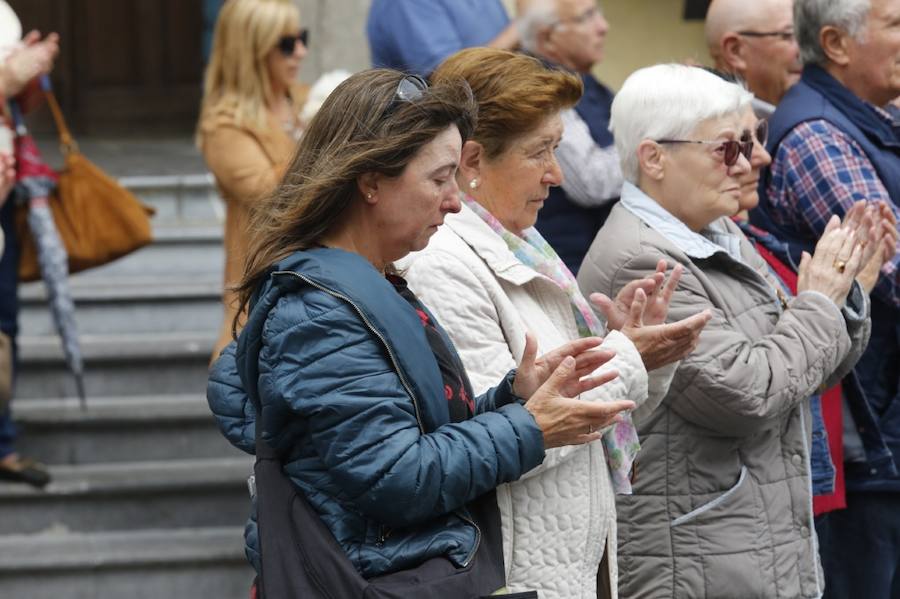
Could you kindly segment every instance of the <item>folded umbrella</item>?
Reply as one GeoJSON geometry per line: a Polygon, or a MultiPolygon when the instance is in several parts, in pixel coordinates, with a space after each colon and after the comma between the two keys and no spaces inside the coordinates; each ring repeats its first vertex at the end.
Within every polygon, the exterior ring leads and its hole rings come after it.
{"type": "Polygon", "coordinates": [[[11,110],[16,129],[16,137],[14,147],[16,162],[16,185],[14,190],[16,201],[28,203],[27,222],[35,243],[41,275],[46,288],[55,326],[60,337],[67,365],[74,377],[78,395],[82,409],[86,409],[86,396],[84,386],[84,367],[75,317],[75,308],[69,284],[68,255],[57,230],[48,201],[57,184],[57,175],[43,160],[32,137],[27,130],[19,107],[14,100],[11,104],[11,110]]]}

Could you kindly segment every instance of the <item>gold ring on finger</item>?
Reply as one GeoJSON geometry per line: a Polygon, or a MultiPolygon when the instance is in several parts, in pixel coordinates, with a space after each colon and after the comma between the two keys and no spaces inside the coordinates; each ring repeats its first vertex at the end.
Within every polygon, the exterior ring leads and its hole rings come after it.
{"type": "Polygon", "coordinates": [[[836,260],[833,265],[836,270],[841,274],[845,273],[847,263],[845,262],[847,261],[840,260],[836,260]]]}

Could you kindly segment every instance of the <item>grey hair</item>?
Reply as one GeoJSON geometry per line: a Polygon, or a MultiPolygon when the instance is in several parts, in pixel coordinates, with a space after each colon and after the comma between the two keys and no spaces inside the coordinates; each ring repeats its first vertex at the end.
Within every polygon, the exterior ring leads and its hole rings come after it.
{"type": "Polygon", "coordinates": [[[661,64],[637,70],[628,77],[612,103],[610,129],[614,133],[615,145],[619,155],[624,178],[637,185],[641,171],[637,149],[642,141],[669,138],[682,138],[690,133],[704,120],[721,117],[738,112],[750,104],[753,96],[738,85],[729,82],[701,68],[677,64],[661,64]]]}
{"type": "Polygon", "coordinates": [[[828,59],[820,43],[820,31],[827,26],[836,27],[846,32],[856,40],[862,40],[865,34],[866,20],[871,7],[871,0],[794,0],[794,28],[803,64],[814,64],[823,65],[827,63],[828,59]]]}
{"type": "Polygon", "coordinates": [[[543,28],[554,24],[558,19],[558,11],[557,0],[531,0],[526,9],[517,19],[517,26],[520,37],[520,42],[522,49],[531,54],[536,54],[538,32],[543,28]]]}

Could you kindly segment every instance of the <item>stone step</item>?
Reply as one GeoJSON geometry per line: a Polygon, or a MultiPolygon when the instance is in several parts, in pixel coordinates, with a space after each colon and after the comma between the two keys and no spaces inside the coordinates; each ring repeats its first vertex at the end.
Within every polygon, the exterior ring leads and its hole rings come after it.
{"type": "MultiPolygon", "coordinates": [[[[98,278],[89,280],[73,278],[69,287],[76,305],[76,318],[79,334],[100,334],[170,332],[181,331],[188,327],[195,330],[215,331],[219,327],[222,316],[221,296],[222,286],[218,280],[173,279],[163,283],[156,277],[133,277],[113,279],[98,278]]],[[[47,301],[47,294],[43,283],[29,283],[19,288],[20,308],[19,322],[21,334],[33,336],[51,336],[57,333],[47,301]]]]}
{"type": "Polygon", "coordinates": [[[15,401],[12,406],[19,433],[18,449],[23,454],[49,464],[79,464],[163,460],[176,456],[183,459],[236,457],[245,455],[232,446],[219,431],[203,395],[172,395],[163,396],[91,398],[83,410],[76,398],[15,401]]]}
{"type": "Polygon", "coordinates": [[[0,483],[0,535],[37,533],[52,530],[87,532],[118,530],[212,526],[241,526],[248,516],[250,503],[246,481],[252,467],[252,456],[242,456],[237,458],[199,459],[173,459],[149,462],[135,462],[49,467],[53,480],[43,489],[34,489],[26,484],[0,483]]]}
{"type": "Polygon", "coordinates": [[[37,599],[155,599],[181,597],[213,597],[217,599],[246,599],[254,575],[243,554],[243,536],[241,527],[193,528],[162,530],[133,530],[121,532],[79,533],[52,532],[36,535],[15,535],[0,537],[0,586],[3,597],[37,599]]]}
{"type": "MultiPolygon", "coordinates": [[[[205,394],[209,358],[218,332],[214,330],[198,331],[105,335],[80,335],[81,349],[85,364],[85,387],[88,397],[133,396],[172,394],[205,394]]],[[[53,399],[78,396],[75,383],[65,363],[60,341],[57,337],[20,335],[18,339],[20,364],[16,382],[15,395],[17,401],[39,398],[53,399]]]]}
{"type": "MultiPolygon", "coordinates": [[[[78,135],[78,147],[84,155],[114,178],[138,175],[185,175],[207,172],[206,164],[190,132],[172,135],[164,134],[144,135],[129,129],[124,129],[117,134],[106,136],[78,135]]],[[[57,170],[65,165],[58,138],[55,132],[35,135],[35,141],[47,164],[57,170]]]]}
{"type": "Polygon", "coordinates": [[[221,281],[224,264],[224,252],[222,244],[222,227],[218,225],[184,227],[155,227],[154,232],[154,240],[151,244],[117,260],[102,266],[72,275],[71,281],[118,279],[124,277],[157,277],[162,279],[157,284],[174,277],[188,277],[210,281],[221,281]]]}
{"type": "Polygon", "coordinates": [[[222,222],[224,218],[224,205],[215,187],[213,177],[208,173],[197,174],[134,176],[126,176],[118,179],[119,183],[130,190],[145,203],[157,209],[153,220],[156,225],[174,223],[181,224],[222,222]]]}

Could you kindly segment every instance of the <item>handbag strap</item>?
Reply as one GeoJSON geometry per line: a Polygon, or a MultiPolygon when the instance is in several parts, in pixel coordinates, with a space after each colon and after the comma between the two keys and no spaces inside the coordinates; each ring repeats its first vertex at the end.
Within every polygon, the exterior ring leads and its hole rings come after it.
{"type": "Polygon", "coordinates": [[[52,88],[49,76],[45,75],[40,78],[40,83],[57,128],[60,142],[61,151],[65,155],[78,151],[78,146],[72,135],[52,88]]]}

